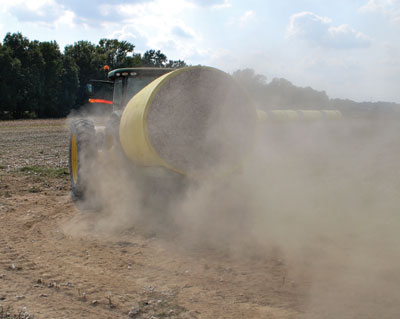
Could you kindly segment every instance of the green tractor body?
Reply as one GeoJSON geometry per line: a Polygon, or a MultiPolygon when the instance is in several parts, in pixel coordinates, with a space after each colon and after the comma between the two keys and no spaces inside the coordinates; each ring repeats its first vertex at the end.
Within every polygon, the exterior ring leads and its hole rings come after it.
{"type": "Polygon", "coordinates": [[[163,68],[122,68],[109,72],[107,80],[90,80],[87,86],[87,93],[89,97],[90,114],[98,115],[99,114],[105,115],[105,120],[103,117],[102,125],[95,125],[95,121],[89,117],[73,119],[70,125],[69,148],[69,161],[71,188],[72,195],[74,199],[83,199],[87,194],[90,176],[87,172],[93,163],[97,158],[100,151],[109,151],[114,148],[123,155],[123,151],[120,147],[119,138],[119,125],[122,112],[128,101],[138,92],[151,82],[166,73],[173,71],[173,69],[163,68]]]}

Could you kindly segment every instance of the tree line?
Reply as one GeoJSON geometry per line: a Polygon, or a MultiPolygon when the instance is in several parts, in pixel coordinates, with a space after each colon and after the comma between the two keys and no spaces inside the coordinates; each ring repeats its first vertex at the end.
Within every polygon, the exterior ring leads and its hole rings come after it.
{"type": "MultiPolygon", "coordinates": [[[[67,45],[62,53],[56,41],[45,42],[31,41],[19,33],[8,33],[0,45],[0,119],[39,118],[63,117],[69,114],[72,109],[76,109],[87,103],[86,84],[92,79],[105,79],[107,73],[103,66],[108,65],[110,70],[122,67],[167,67],[176,68],[187,66],[183,60],[168,60],[166,55],[159,50],[149,50],[142,54],[134,52],[135,46],[127,41],[121,41],[114,39],[102,39],[96,44],[86,41],[79,41],[71,45],[67,45]]],[[[350,116],[368,115],[368,116],[400,114],[400,104],[385,102],[363,102],[359,103],[348,99],[330,99],[325,91],[318,91],[308,87],[297,87],[284,78],[275,78],[268,82],[265,76],[258,74],[252,69],[235,70],[232,75],[244,86],[255,101],[260,109],[268,110],[275,109],[322,109],[327,108],[338,109],[350,116]]]]}
{"type": "Polygon", "coordinates": [[[90,79],[105,79],[106,73],[103,66],[108,65],[110,70],[121,67],[167,67],[178,68],[186,65],[184,61],[178,60],[168,60],[166,55],[159,50],[149,50],[142,54],[134,52],[134,45],[126,41],[121,41],[114,39],[101,39],[97,45],[87,41],[79,41],[71,45],[67,45],[62,53],[56,41],[42,42],[35,40],[31,41],[20,33],[8,33],[0,45],[0,119],[37,118],[49,118],[64,117],[72,110],[86,104],[87,100],[86,85],[90,79]]]}
{"type": "Polygon", "coordinates": [[[307,87],[298,87],[294,85],[289,81],[283,78],[273,78],[269,83],[264,75],[257,74],[253,69],[236,70],[232,75],[245,88],[255,101],[258,108],[268,111],[274,109],[334,109],[339,110],[347,117],[385,117],[400,116],[400,104],[389,102],[356,102],[349,99],[331,99],[325,91],[320,91],[307,87]]]}

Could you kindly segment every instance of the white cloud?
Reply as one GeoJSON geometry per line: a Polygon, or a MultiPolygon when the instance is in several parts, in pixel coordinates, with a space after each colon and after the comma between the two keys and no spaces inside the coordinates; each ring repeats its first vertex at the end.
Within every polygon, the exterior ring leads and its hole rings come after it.
{"type": "Polygon", "coordinates": [[[8,13],[16,17],[21,22],[34,23],[37,25],[47,28],[57,28],[63,25],[66,25],[70,27],[74,27],[75,13],[69,10],[66,10],[64,7],[53,0],[37,0],[33,1],[15,0],[13,1],[0,1],[3,13],[8,13]]]}
{"type": "Polygon", "coordinates": [[[134,42],[141,50],[150,48],[159,49],[167,53],[170,58],[176,58],[187,59],[192,56],[202,57],[201,50],[208,50],[202,46],[202,35],[194,30],[189,24],[186,13],[194,12],[200,8],[207,10],[225,8],[230,6],[229,0],[134,0],[127,1],[123,0],[15,0],[0,0],[0,12],[13,16],[24,26],[38,26],[44,29],[56,29],[71,28],[79,26],[81,30],[95,32],[104,36],[134,42]]]}
{"type": "Polygon", "coordinates": [[[217,9],[228,8],[232,6],[229,0],[188,0],[192,3],[202,7],[210,7],[213,9],[217,9]]]}
{"type": "Polygon", "coordinates": [[[228,19],[226,23],[229,26],[238,26],[243,27],[249,24],[256,19],[256,15],[255,11],[251,10],[248,10],[244,12],[239,16],[233,16],[228,19]]]}
{"type": "Polygon", "coordinates": [[[239,18],[239,22],[242,27],[251,21],[255,19],[255,12],[252,10],[248,10],[239,18]]]}
{"type": "Polygon", "coordinates": [[[110,22],[120,22],[121,16],[114,9],[115,6],[126,3],[140,3],[152,1],[152,0],[102,0],[55,0],[59,4],[65,9],[74,12],[76,17],[74,22],[85,27],[90,27],[94,29],[98,27],[99,23],[110,22]]]}
{"type": "Polygon", "coordinates": [[[179,58],[184,59],[188,57],[199,53],[200,43],[203,37],[190,27],[183,19],[185,10],[195,9],[195,5],[189,1],[183,0],[166,1],[162,0],[154,0],[154,1],[132,4],[121,4],[113,7],[114,12],[120,15],[121,21],[107,26],[114,29],[113,36],[117,35],[121,38],[129,39],[129,35],[133,36],[137,39],[142,40],[148,48],[159,49],[173,56],[179,56],[179,58]]]}
{"type": "Polygon", "coordinates": [[[326,17],[321,17],[314,14],[310,12],[302,12],[294,14],[290,17],[288,28],[287,26],[287,32],[288,36],[307,36],[314,35],[315,37],[319,37],[323,35],[323,34],[329,26],[332,20],[326,17]]]}
{"type": "MultiPolygon", "coordinates": [[[[15,17],[19,22],[26,23],[32,23],[44,27],[52,28],[63,23],[67,23],[70,27],[74,25],[79,25],[87,29],[90,27],[95,29],[105,22],[120,22],[120,16],[114,11],[114,6],[127,2],[124,0],[35,0],[16,0],[10,1],[4,0],[0,0],[0,12],[8,14],[15,17]]],[[[131,0],[130,3],[140,3],[152,1],[153,0],[131,0]]]]}
{"type": "Polygon", "coordinates": [[[369,0],[365,5],[360,8],[361,13],[362,12],[378,12],[384,14],[384,16],[388,18],[392,23],[396,24],[400,24],[400,0],[369,0]]]}
{"type": "Polygon", "coordinates": [[[173,27],[171,31],[172,34],[177,36],[181,38],[185,38],[187,39],[194,38],[195,36],[195,34],[193,30],[184,25],[182,26],[177,25],[173,27]]]}
{"type": "MultiPolygon", "coordinates": [[[[127,40],[136,39],[137,37],[136,32],[132,27],[128,26],[125,26],[121,29],[117,30],[111,33],[106,37],[108,38],[117,39],[121,41],[123,40],[127,40]]],[[[107,28],[107,25],[104,26],[107,28]]]]}
{"type": "Polygon", "coordinates": [[[7,1],[9,0],[0,0],[0,4],[3,12],[7,12],[10,8],[15,7],[22,7],[31,11],[33,11],[37,10],[41,11],[44,7],[45,7],[57,4],[52,0],[21,0],[7,1]]]}
{"type": "Polygon", "coordinates": [[[224,0],[223,2],[218,4],[215,4],[210,8],[215,9],[223,9],[232,7],[232,4],[228,1],[230,0],[224,0]]]}
{"type": "Polygon", "coordinates": [[[322,17],[310,12],[301,12],[291,16],[289,22],[287,29],[287,38],[297,38],[305,40],[317,46],[329,48],[355,48],[368,47],[371,43],[371,39],[364,34],[355,30],[348,25],[344,24],[337,26],[332,25],[332,20],[327,17],[322,17]]]}
{"type": "Polygon", "coordinates": [[[363,33],[355,31],[348,25],[344,24],[336,27],[331,26],[328,30],[328,46],[336,47],[338,48],[342,47],[346,48],[359,47],[368,47],[371,43],[371,39],[363,33]]]}
{"type": "Polygon", "coordinates": [[[134,0],[130,1],[118,0],[90,0],[86,1],[76,0],[16,0],[10,1],[0,0],[0,11],[15,17],[20,23],[26,26],[35,25],[47,29],[61,29],[65,26],[72,28],[77,26],[86,31],[92,31],[103,34],[107,37],[111,37],[129,41],[135,40],[136,45],[140,44],[142,49],[152,48],[161,50],[167,53],[172,58],[186,59],[193,55],[201,55],[200,51],[202,36],[187,24],[185,17],[187,10],[197,10],[200,6],[208,10],[229,5],[228,0],[209,0],[205,1],[195,0],[134,0]]]}
{"type": "Polygon", "coordinates": [[[69,10],[65,10],[61,16],[54,22],[55,27],[58,28],[59,28],[63,26],[67,26],[71,28],[75,27],[76,26],[75,22],[76,18],[76,16],[74,12],[69,10]]]}

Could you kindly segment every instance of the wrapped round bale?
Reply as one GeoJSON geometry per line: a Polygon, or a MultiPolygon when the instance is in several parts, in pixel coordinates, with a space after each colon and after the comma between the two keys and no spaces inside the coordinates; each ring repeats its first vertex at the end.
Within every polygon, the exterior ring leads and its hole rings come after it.
{"type": "Polygon", "coordinates": [[[134,162],[140,165],[153,166],[162,166],[180,173],[190,175],[201,175],[221,169],[232,168],[238,165],[252,146],[254,139],[257,117],[255,106],[249,97],[231,76],[217,69],[206,67],[188,67],[173,71],[158,78],[149,84],[132,98],[126,107],[122,115],[120,125],[120,141],[125,154],[134,162]]]}

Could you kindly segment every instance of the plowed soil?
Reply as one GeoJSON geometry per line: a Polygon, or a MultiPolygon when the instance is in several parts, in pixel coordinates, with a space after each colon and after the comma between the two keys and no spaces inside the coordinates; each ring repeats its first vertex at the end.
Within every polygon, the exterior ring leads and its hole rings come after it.
{"type": "Polygon", "coordinates": [[[307,278],[299,281],[288,278],[286,262],[272,255],[243,258],[232,257],[223,250],[195,246],[182,248],[178,242],[153,235],[141,234],[140,230],[125,231],[119,234],[102,234],[92,231],[97,216],[96,211],[85,212],[71,201],[67,166],[68,134],[65,120],[23,121],[0,122],[0,318],[7,318],[7,314],[21,318],[132,318],[300,318],[307,298],[307,278]]]}

